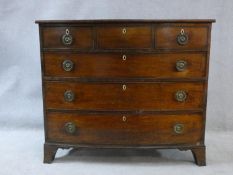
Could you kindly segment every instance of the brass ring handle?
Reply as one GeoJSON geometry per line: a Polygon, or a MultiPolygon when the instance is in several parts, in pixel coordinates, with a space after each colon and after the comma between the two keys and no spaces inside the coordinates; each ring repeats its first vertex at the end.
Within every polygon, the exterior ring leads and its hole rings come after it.
{"type": "Polygon", "coordinates": [[[185,101],[187,97],[187,93],[186,92],[182,90],[178,90],[175,94],[175,99],[179,102],[184,102],[185,101]]]}
{"type": "Polygon", "coordinates": [[[66,90],[68,91],[65,91],[64,95],[64,99],[66,102],[70,102],[74,101],[75,97],[75,94],[70,90],[66,90]]]}
{"type": "Polygon", "coordinates": [[[184,29],[181,29],[180,34],[177,35],[177,43],[180,45],[184,45],[188,43],[188,36],[185,32],[184,29]]]}
{"type": "Polygon", "coordinates": [[[187,61],[183,60],[178,60],[176,63],[176,67],[177,71],[181,71],[180,72],[185,70],[187,67],[187,61]]]}
{"type": "Polygon", "coordinates": [[[68,71],[72,71],[74,67],[74,63],[70,60],[65,60],[64,62],[63,60],[62,66],[64,70],[65,71],[70,72],[68,71]]]}
{"type": "Polygon", "coordinates": [[[66,29],[66,33],[63,35],[62,36],[62,43],[65,45],[71,45],[73,41],[73,38],[71,34],[70,33],[69,29],[66,29]]]}
{"type": "Polygon", "coordinates": [[[69,134],[74,134],[76,131],[76,125],[72,122],[67,122],[65,125],[65,131],[69,134]]]}
{"type": "Polygon", "coordinates": [[[179,124],[175,124],[173,128],[174,132],[177,134],[182,134],[184,130],[184,124],[177,123],[179,124]]]}

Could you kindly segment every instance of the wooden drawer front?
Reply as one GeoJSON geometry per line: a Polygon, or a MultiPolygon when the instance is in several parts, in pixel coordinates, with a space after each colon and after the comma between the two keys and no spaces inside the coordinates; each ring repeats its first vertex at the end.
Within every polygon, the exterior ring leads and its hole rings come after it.
{"type": "Polygon", "coordinates": [[[206,27],[185,27],[173,26],[175,27],[167,26],[161,26],[156,29],[155,39],[156,41],[156,46],[157,48],[166,49],[207,49],[208,41],[208,28],[206,27]],[[188,39],[186,44],[179,44],[177,40],[177,37],[181,32],[183,28],[184,34],[188,36],[188,39]]]}
{"type": "Polygon", "coordinates": [[[129,48],[142,49],[151,48],[152,46],[152,30],[150,26],[135,26],[131,27],[127,26],[117,26],[109,27],[105,26],[103,27],[99,27],[95,30],[97,30],[97,46],[98,48],[107,49],[112,49],[129,48]]]}
{"type": "Polygon", "coordinates": [[[83,54],[61,53],[50,53],[46,52],[48,53],[44,53],[44,66],[45,76],[66,77],[82,77],[86,78],[90,77],[101,78],[200,78],[205,76],[205,69],[206,55],[200,53],[186,54],[182,53],[172,54],[83,54]],[[63,64],[68,60],[71,61],[73,65],[72,69],[67,71],[63,68],[63,64]],[[180,71],[177,67],[177,64],[181,61],[185,61],[186,65],[184,69],[180,71]]]}
{"type": "Polygon", "coordinates": [[[79,114],[81,115],[70,113],[47,113],[47,134],[49,142],[50,141],[83,144],[95,144],[106,145],[110,144],[119,145],[153,145],[176,144],[195,144],[201,140],[203,127],[203,120],[202,116],[197,114],[181,115],[131,115],[109,114],[98,115],[90,114],[79,114]],[[74,126],[71,133],[66,130],[67,125],[74,126]],[[181,129],[179,130],[176,129],[181,125],[181,129]]]}
{"type": "Polygon", "coordinates": [[[46,100],[47,108],[75,109],[86,110],[118,110],[134,109],[134,110],[143,108],[150,109],[158,109],[160,104],[159,93],[159,84],[126,84],[126,90],[123,90],[125,84],[117,84],[83,83],[46,83],[45,89],[46,96],[46,100]],[[64,92],[68,90],[74,91],[75,96],[75,100],[71,102],[65,102],[64,97],[64,92]]]}
{"type": "Polygon", "coordinates": [[[161,92],[161,109],[164,110],[181,110],[196,109],[200,109],[203,107],[204,101],[204,84],[200,83],[161,83],[160,87],[161,89],[160,94],[161,92]],[[185,92],[186,96],[186,99],[183,101],[177,101],[176,96],[176,94],[179,92],[185,92]]]}
{"type": "Polygon", "coordinates": [[[42,28],[42,40],[43,44],[42,47],[47,48],[70,48],[85,49],[89,49],[93,47],[92,29],[88,27],[46,27],[42,28]],[[72,40],[71,44],[64,44],[62,39],[65,34],[67,34],[66,33],[67,28],[70,36],[71,34],[72,40]]]}
{"type": "Polygon", "coordinates": [[[46,109],[68,109],[91,110],[136,110],[140,109],[145,110],[172,110],[181,109],[185,110],[192,109],[198,109],[202,108],[203,102],[203,84],[201,83],[156,83],[112,83],[114,84],[107,83],[103,84],[97,83],[59,83],[47,82],[45,85],[45,91],[46,109]],[[186,92],[186,98],[184,102],[180,102],[175,99],[175,94],[181,90],[186,92]],[[69,92],[71,91],[74,96],[73,100],[69,102],[65,101],[64,96],[65,92],[69,92]]]}

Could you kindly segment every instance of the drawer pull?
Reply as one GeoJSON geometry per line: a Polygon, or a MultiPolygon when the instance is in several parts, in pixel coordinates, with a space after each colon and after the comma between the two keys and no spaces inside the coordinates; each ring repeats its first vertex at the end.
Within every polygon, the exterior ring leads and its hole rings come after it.
{"type": "Polygon", "coordinates": [[[176,67],[177,71],[181,71],[180,72],[185,70],[187,66],[187,61],[182,60],[178,60],[176,63],[176,67]]]}
{"type": "Polygon", "coordinates": [[[76,131],[76,125],[72,122],[67,122],[65,125],[65,131],[69,134],[74,134],[76,131]]]}
{"type": "Polygon", "coordinates": [[[126,116],[123,116],[122,119],[123,123],[124,122],[127,120],[126,116]]]}
{"type": "Polygon", "coordinates": [[[175,124],[173,130],[174,128],[174,132],[177,134],[182,134],[184,130],[184,125],[179,123],[177,124],[175,124]]]}
{"type": "Polygon", "coordinates": [[[71,60],[67,60],[63,61],[63,64],[62,64],[64,71],[67,71],[68,72],[73,70],[74,64],[71,60]]]}
{"type": "Polygon", "coordinates": [[[122,58],[123,62],[124,61],[127,59],[126,55],[123,55],[122,58]]]}
{"type": "Polygon", "coordinates": [[[122,34],[125,35],[127,32],[126,28],[123,28],[122,30],[122,34]]]}
{"type": "Polygon", "coordinates": [[[184,102],[186,100],[187,96],[186,92],[182,90],[178,90],[175,94],[175,99],[179,102],[184,102]]]}
{"type": "Polygon", "coordinates": [[[62,43],[65,45],[71,45],[73,41],[73,38],[71,34],[70,33],[69,29],[66,29],[66,33],[62,36],[62,43]]]}
{"type": "Polygon", "coordinates": [[[75,95],[71,90],[67,90],[66,92],[65,90],[64,96],[64,100],[68,102],[70,102],[74,101],[75,97],[75,95]]]}
{"type": "Polygon", "coordinates": [[[125,91],[127,89],[126,85],[122,85],[122,90],[125,91]]]}
{"type": "Polygon", "coordinates": [[[188,36],[185,32],[184,29],[181,29],[180,33],[181,34],[177,35],[177,43],[180,45],[184,45],[188,43],[188,36]]]}

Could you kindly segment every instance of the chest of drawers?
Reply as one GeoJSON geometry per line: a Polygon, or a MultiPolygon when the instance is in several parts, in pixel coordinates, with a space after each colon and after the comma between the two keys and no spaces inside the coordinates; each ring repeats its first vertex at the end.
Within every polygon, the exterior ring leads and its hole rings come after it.
{"type": "Polygon", "coordinates": [[[42,81],[44,112],[45,141],[44,148],[44,163],[52,163],[58,148],[77,148],[81,147],[98,148],[171,148],[192,151],[196,164],[201,166],[205,165],[205,145],[204,141],[205,131],[207,92],[211,27],[213,20],[95,20],[91,21],[83,20],[75,21],[36,21],[39,25],[41,53],[42,81]]]}

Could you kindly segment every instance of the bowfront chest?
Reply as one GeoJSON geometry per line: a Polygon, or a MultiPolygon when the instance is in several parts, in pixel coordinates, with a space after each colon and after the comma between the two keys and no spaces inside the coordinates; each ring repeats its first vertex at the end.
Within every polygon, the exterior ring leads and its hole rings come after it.
{"type": "Polygon", "coordinates": [[[211,27],[213,20],[88,20],[72,21],[36,21],[39,25],[41,53],[42,81],[44,112],[45,143],[44,148],[44,163],[52,163],[58,148],[77,148],[81,147],[100,148],[169,148],[192,151],[196,164],[202,166],[206,164],[205,157],[205,145],[204,141],[205,131],[208,73],[211,27]]]}

